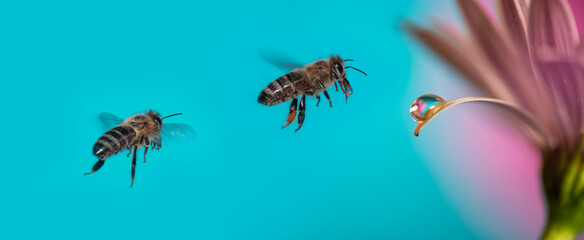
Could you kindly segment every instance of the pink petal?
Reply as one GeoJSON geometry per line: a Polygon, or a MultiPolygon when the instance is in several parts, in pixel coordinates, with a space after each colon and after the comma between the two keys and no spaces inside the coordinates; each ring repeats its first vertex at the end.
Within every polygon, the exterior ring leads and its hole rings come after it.
{"type": "Polygon", "coordinates": [[[579,41],[578,32],[576,27],[575,20],[569,5],[565,0],[532,0],[530,6],[528,28],[529,35],[528,37],[536,57],[539,57],[548,58],[547,54],[554,54],[557,56],[569,56],[575,48],[579,41]]]}
{"type": "Polygon", "coordinates": [[[584,1],[580,0],[571,0],[567,1],[569,2],[572,8],[577,26],[580,34],[581,36],[584,32],[584,1]]]}
{"type": "MultiPolygon", "coordinates": [[[[542,89],[533,76],[529,61],[525,57],[527,54],[524,47],[514,45],[511,37],[507,36],[506,31],[499,29],[475,0],[458,0],[458,3],[469,28],[473,40],[486,59],[486,63],[496,70],[500,79],[502,79],[518,100],[520,104],[538,116],[549,116],[554,110],[548,106],[534,106],[533,102],[539,102],[549,97],[543,95],[542,89]]],[[[522,29],[522,22],[516,19],[522,17],[520,1],[515,4],[516,6],[505,3],[500,4],[505,20],[514,31],[522,29]]],[[[517,33],[516,40],[521,42],[521,33],[517,33]]],[[[496,89],[497,92],[505,90],[502,89],[496,89]]]]}
{"type": "Polygon", "coordinates": [[[528,48],[526,27],[527,23],[527,5],[525,1],[521,0],[498,0],[497,3],[499,15],[506,31],[505,32],[514,44],[517,49],[523,63],[526,67],[530,68],[530,64],[528,48]]]}
{"type": "Polygon", "coordinates": [[[570,61],[539,61],[537,65],[539,72],[548,85],[548,90],[553,97],[553,101],[559,114],[557,117],[561,122],[565,134],[570,142],[575,143],[577,140],[581,130],[582,122],[583,106],[582,101],[584,93],[581,83],[584,82],[584,69],[579,63],[570,61]]]}
{"type": "Polygon", "coordinates": [[[532,0],[529,8],[528,37],[532,54],[532,59],[549,92],[552,96],[554,104],[559,115],[557,119],[562,121],[562,129],[569,141],[575,141],[582,125],[582,95],[583,97],[582,86],[584,80],[583,69],[575,60],[579,43],[579,39],[574,18],[569,5],[565,0],[532,0]]]}

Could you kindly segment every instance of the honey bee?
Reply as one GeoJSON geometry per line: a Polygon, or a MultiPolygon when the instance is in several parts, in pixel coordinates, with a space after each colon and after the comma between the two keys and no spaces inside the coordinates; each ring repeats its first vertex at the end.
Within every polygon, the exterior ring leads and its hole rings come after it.
{"type": "Polygon", "coordinates": [[[288,73],[271,82],[268,86],[263,89],[258,98],[258,102],[267,106],[273,106],[287,101],[292,100],[286,120],[286,125],[282,126],[282,129],[290,125],[296,117],[298,101],[298,97],[301,96],[298,118],[298,128],[294,131],[297,132],[302,126],[305,118],[306,96],[312,96],[318,98],[317,106],[319,105],[321,91],[325,96],[332,108],[330,96],[326,89],[330,87],[334,84],[337,92],[338,90],[337,81],[342,91],[345,95],[347,101],[348,97],[353,94],[353,90],[346,76],[346,69],[353,69],[358,71],[367,76],[365,72],[351,66],[345,66],[344,62],[353,61],[352,59],[341,59],[339,55],[331,56],[327,59],[320,59],[303,67],[295,68],[294,71],[288,73]]]}
{"type": "Polygon", "coordinates": [[[131,183],[132,188],[135,177],[136,157],[137,150],[144,146],[144,162],[146,162],[146,155],[149,148],[159,150],[162,144],[162,140],[161,135],[170,136],[185,137],[195,132],[189,125],[175,123],[163,124],[163,119],[174,116],[182,115],[182,113],[174,114],[162,117],[155,111],[149,110],[148,112],[136,114],[124,120],[109,113],[104,113],[100,114],[100,119],[107,127],[115,126],[100,137],[93,146],[93,154],[99,159],[94,165],[91,172],[83,174],[88,176],[99,170],[104,164],[106,159],[127,149],[131,151],[128,155],[132,154],[131,183]]]}

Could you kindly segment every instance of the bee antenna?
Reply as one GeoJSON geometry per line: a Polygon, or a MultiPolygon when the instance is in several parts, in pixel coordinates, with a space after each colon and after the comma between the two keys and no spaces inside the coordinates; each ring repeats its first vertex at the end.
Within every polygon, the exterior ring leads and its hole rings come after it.
{"type": "Polygon", "coordinates": [[[161,118],[163,119],[174,116],[181,115],[183,114],[181,113],[175,113],[177,114],[172,114],[161,118]]]}
{"type": "Polygon", "coordinates": [[[368,75],[363,71],[351,66],[347,66],[344,68],[350,68],[356,70],[360,72],[366,76],[368,75]]]}
{"type": "Polygon", "coordinates": [[[355,61],[352,59],[344,59],[343,61],[347,62],[350,61],[355,61]]]}

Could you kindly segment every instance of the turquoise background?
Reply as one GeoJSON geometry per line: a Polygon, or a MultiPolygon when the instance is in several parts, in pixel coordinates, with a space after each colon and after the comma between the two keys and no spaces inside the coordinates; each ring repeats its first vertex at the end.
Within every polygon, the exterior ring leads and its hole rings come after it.
{"type": "Polygon", "coordinates": [[[466,239],[476,237],[445,199],[412,142],[414,125],[407,112],[412,96],[405,94],[410,82],[413,57],[411,40],[398,28],[402,19],[419,17],[419,10],[432,8],[429,1],[289,1],[278,3],[267,1],[240,2],[140,1],[14,1],[0,3],[0,99],[2,103],[2,164],[0,168],[0,239],[58,238],[63,239],[405,239],[466,239]],[[315,99],[308,99],[305,125],[295,134],[296,123],[282,131],[289,104],[267,107],[255,102],[262,88],[285,72],[262,59],[265,53],[285,56],[305,64],[333,53],[356,60],[352,65],[368,72],[368,78],[353,70],[347,73],[355,92],[345,105],[343,94],[332,91],[333,109],[324,104],[317,108],[315,99]],[[164,115],[182,111],[184,116],[169,118],[167,122],[187,123],[197,130],[197,137],[188,141],[165,140],[162,150],[149,152],[147,163],[138,162],[135,186],[130,190],[130,159],[123,154],[108,159],[100,172],[84,177],[96,160],[91,151],[94,143],[105,131],[96,119],[100,112],[110,112],[124,118],[147,109],[157,110],[164,115]]]}

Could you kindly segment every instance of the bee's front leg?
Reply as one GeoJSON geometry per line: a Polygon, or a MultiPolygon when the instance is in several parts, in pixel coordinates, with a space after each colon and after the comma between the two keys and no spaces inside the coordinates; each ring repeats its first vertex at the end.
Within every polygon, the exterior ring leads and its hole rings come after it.
{"type": "Polygon", "coordinates": [[[353,90],[348,80],[345,80],[343,83],[344,86],[346,90],[346,94],[349,96],[353,94],[353,90]]]}
{"type": "Polygon", "coordinates": [[[345,91],[344,91],[346,98],[346,103],[348,99],[348,95],[349,96],[353,94],[353,92],[352,88],[348,80],[345,80],[341,85],[345,87],[345,91]]]}
{"type": "Polygon", "coordinates": [[[339,81],[339,84],[342,92],[345,93],[346,93],[346,91],[345,86],[343,82],[339,81]]]}
{"type": "Polygon", "coordinates": [[[159,137],[151,141],[151,146],[152,146],[151,150],[155,150],[153,149],[159,150],[161,147],[161,138],[159,137]]]}

